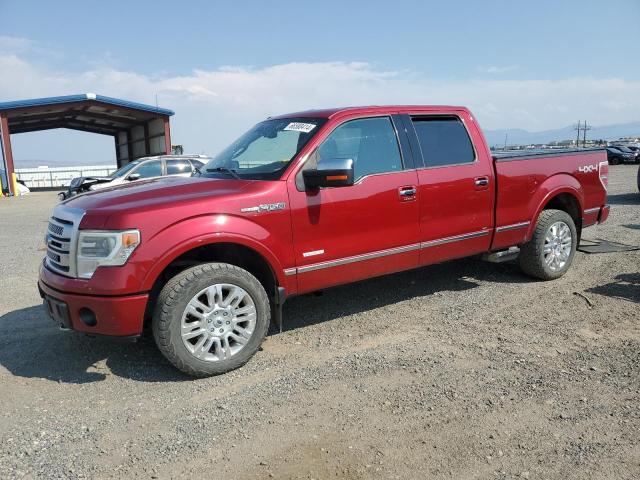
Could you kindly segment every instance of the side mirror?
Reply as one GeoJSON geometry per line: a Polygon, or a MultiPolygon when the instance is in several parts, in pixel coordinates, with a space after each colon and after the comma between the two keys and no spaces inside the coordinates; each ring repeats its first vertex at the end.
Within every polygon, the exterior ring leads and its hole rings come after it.
{"type": "Polygon", "coordinates": [[[140,174],[138,173],[131,173],[127,178],[128,181],[134,181],[140,179],[140,174]]]}
{"type": "Polygon", "coordinates": [[[303,177],[306,188],[310,190],[322,187],[341,187],[354,185],[354,168],[352,159],[328,159],[326,160],[320,159],[316,169],[303,170],[303,177]]]}

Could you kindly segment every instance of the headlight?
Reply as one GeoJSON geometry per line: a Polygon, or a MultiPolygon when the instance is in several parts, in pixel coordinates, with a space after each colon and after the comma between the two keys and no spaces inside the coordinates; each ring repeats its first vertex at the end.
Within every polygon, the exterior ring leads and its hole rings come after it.
{"type": "Polygon", "coordinates": [[[81,231],[79,233],[76,263],[78,277],[83,278],[91,278],[96,269],[100,266],[119,266],[124,265],[137,246],[140,244],[140,233],[138,230],[116,231],[81,231]]]}

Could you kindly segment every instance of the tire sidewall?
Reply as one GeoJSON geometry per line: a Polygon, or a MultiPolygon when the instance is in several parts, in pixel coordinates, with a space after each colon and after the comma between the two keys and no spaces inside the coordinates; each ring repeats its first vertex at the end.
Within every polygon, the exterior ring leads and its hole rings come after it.
{"type": "MultiPolygon", "coordinates": [[[[168,322],[169,342],[175,355],[181,363],[185,364],[199,375],[213,375],[228,372],[246,363],[257,351],[265,336],[270,322],[270,305],[265,291],[259,281],[248,272],[235,267],[229,268],[216,268],[216,263],[190,269],[193,273],[192,277],[187,276],[188,281],[179,283],[176,294],[162,305],[158,305],[159,309],[154,316],[154,336],[158,339],[156,335],[159,321],[168,322]],[[188,303],[195,295],[211,285],[223,283],[231,284],[241,287],[249,294],[253,301],[256,309],[256,324],[254,332],[249,341],[240,351],[229,359],[216,361],[206,361],[198,358],[191,354],[183,342],[181,334],[181,325],[182,317],[188,303]],[[207,268],[209,265],[214,268],[207,268]]],[[[164,349],[159,345],[161,351],[164,349]]]]}
{"type": "Polygon", "coordinates": [[[545,219],[543,227],[543,233],[535,240],[538,242],[539,258],[541,265],[549,279],[559,278],[567,272],[573,261],[577,248],[577,229],[571,216],[563,211],[557,211],[545,219]],[[571,251],[568,259],[565,265],[562,269],[555,271],[550,269],[545,260],[544,255],[544,245],[546,233],[551,226],[558,221],[565,223],[569,228],[571,232],[571,251]]]}

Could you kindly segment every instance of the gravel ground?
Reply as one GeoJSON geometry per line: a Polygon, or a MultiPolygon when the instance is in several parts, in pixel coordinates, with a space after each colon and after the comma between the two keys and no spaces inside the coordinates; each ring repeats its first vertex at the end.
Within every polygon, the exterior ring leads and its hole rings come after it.
{"type": "MultiPolygon", "coordinates": [[[[568,275],[548,284],[525,278],[514,264],[486,264],[475,259],[460,260],[292,299],[285,306],[286,332],[269,335],[262,350],[242,369],[216,378],[193,380],[182,376],[162,358],[149,338],[134,345],[60,332],[44,314],[36,288],[37,269],[43,255],[42,238],[56,195],[45,193],[0,202],[0,478],[168,478],[186,476],[238,479],[264,478],[425,479],[447,478],[640,479],[640,252],[593,255],[578,254],[568,275]]],[[[602,238],[640,245],[640,198],[635,185],[636,166],[611,167],[611,217],[606,224],[585,230],[584,238],[602,238]]]]}

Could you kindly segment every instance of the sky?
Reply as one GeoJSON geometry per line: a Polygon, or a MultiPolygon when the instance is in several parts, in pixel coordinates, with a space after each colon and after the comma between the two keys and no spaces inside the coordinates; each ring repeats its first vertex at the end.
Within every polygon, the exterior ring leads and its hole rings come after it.
{"type": "MultiPolygon", "coordinates": [[[[173,109],[172,139],[191,153],[216,153],[252,125],[268,116],[311,108],[369,104],[455,104],[471,107],[484,129],[522,128],[533,132],[563,127],[584,119],[595,126],[640,121],[640,0],[490,1],[357,1],[288,2],[240,1],[63,1],[59,2],[0,0],[0,101],[90,92],[151,104],[173,109]]],[[[12,136],[17,168],[22,160],[36,159],[48,164],[114,162],[113,138],[85,133],[56,130],[12,136]]]]}

